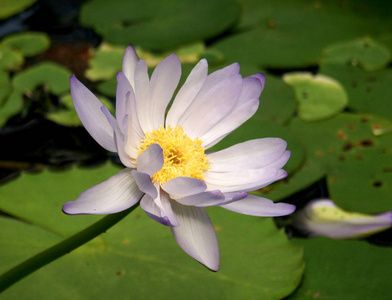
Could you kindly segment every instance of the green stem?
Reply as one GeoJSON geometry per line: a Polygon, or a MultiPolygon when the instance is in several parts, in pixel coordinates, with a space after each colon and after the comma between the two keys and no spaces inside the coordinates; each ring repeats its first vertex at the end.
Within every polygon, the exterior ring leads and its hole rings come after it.
{"type": "Polygon", "coordinates": [[[0,293],[18,281],[37,270],[55,260],[70,252],[98,236],[106,231],[121,220],[135,209],[139,205],[136,205],[128,209],[118,213],[108,215],[102,219],[83,230],[36,255],[28,259],[0,276],[0,293]]]}

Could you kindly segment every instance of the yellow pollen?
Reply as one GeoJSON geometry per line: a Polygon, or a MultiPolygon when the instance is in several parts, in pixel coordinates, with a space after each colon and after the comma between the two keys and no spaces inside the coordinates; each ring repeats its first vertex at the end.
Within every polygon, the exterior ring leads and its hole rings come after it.
{"type": "Polygon", "coordinates": [[[162,184],[176,177],[190,177],[203,180],[205,171],[209,169],[209,161],[208,156],[205,155],[205,150],[202,146],[202,141],[197,138],[193,140],[185,134],[182,127],[178,126],[173,129],[170,125],[166,130],[162,125],[159,129],[148,132],[145,134],[145,138],[142,142],[138,144],[139,155],[147,149],[152,144],[159,144],[163,150],[164,160],[164,164],[161,170],[156,173],[152,176],[152,181],[162,184]]]}

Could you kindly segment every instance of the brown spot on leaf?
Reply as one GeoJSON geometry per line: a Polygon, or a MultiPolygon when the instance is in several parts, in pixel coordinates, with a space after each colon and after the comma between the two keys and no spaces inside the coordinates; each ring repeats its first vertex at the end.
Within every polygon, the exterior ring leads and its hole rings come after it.
{"type": "Polygon", "coordinates": [[[348,130],[355,130],[356,128],[354,124],[348,124],[347,127],[348,130]]]}
{"type": "Polygon", "coordinates": [[[392,172],[392,167],[384,167],[382,170],[382,172],[386,172],[387,173],[392,172]]]}
{"type": "Polygon", "coordinates": [[[337,178],[333,177],[331,179],[331,183],[336,183],[338,181],[337,178]]]}
{"type": "Polygon", "coordinates": [[[338,160],[341,161],[345,161],[346,159],[343,155],[339,155],[341,156],[338,156],[338,160]]]}
{"type": "Polygon", "coordinates": [[[356,154],[355,158],[357,159],[355,160],[363,160],[363,156],[360,154],[356,154]]]}
{"type": "Polygon", "coordinates": [[[215,225],[217,226],[214,226],[215,231],[221,231],[222,229],[222,227],[215,225]]]}
{"type": "Polygon", "coordinates": [[[362,116],[364,117],[361,117],[360,122],[365,123],[369,121],[369,120],[366,116],[362,116]]]}
{"type": "Polygon", "coordinates": [[[380,129],[382,127],[380,123],[375,123],[371,124],[372,129],[380,129]]]}
{"type": "Polygon", "coordinates": [[[268,20],[268,27],[273,28],[277,27],[276,26],[276,24],[274,20],[273,19],[269,19],[271,20],[268,20]]]}
{"type": "Polygon", "coordinates": [[[115,273],[117,274],[115,275],[120,276],[124,274],[124,271],[120,270],[115,273]]]}
{"type": "Polygon", "coordinates": [[[362,148],[366,148],[374,146],[374,141],[370,139],[364,139],[359,142],[359,146],[362,148]]]}
{"type": "Polygon", "coordinates": [[[324,154],[323,150],[319,150],[316,152],[316,156],[320,157],[324,155],[324,154]]]}
{"type": "Polygon", "coordinates": [[[341,129],[339,129],[337,133],[337,138],[343,140],[347,140],[347,134],[341,129]]]}
{"type": "Polygon", "coordinates": [[[336,149],[334,147],[330,147],[329,150],[330,153],[332,153],[336,152],[336,149]]]}
{"type": "Polygon", "coordinates": [[[342,150],[346,152],[347,151],[349,151],[353,149],[354,147],[355,146],[351,143],[347,143],[343,145],[342,150]]]}
{"type": "Polygon", "coordinates": [[[378,180],[376,181],[374,181],[372,185],[376,188],[379,188],[383,186],[383,182],[378,180]]]}

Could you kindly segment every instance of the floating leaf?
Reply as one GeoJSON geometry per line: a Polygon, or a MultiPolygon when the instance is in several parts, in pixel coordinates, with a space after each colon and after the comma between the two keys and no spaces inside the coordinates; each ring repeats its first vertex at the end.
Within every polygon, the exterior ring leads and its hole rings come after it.
{"type": "Polygon", "coordinates": [[[319,72],[335,78],[343,85],[348,94],[349,100],[348,107],[359,112],[376,114],[387,118],[391,118],[392,106],[392,69],[386,69],[374,72],[366,72],[358,67],[346,65],[323,65],[319,72]]]}
{"type": "Polygon", "coordinates": [[[126,45],[130,43],[148,50],[166,50],[197,41],[211,38],[225,31],[235,23],[239,16],[240,8],[237,2],[232,0],[202,1],[181,0],[171,1],[125,1],[119,0],[108,2],[104,0],[94,0],[83,5],[81,12],[81,21],[84,26],[93,27],[103,36],[106,42],[126,45]]]}
{"type": "Polygon", "coordinates": [[[22,66],[24,62],[24,58],[22,54],[18,51],[9,49],[5,47],[0,44],[0,69],[14,71],[12,70],[17,70],[22,66]]]}
{"type": "Polygon", "coordinates": [[[237,28],[238,30],[222,39],[217,40],[212,46],[221,51],[226,57],[229,62],[237,61],[241,63],[256,64],[264,68],[294,68],[318,64],[322,54],[322,50],[332,43],[355,39],[360,36],[370,35],[376,38],[381,34],[389,33],[392,23],[392,19],[388,13],[391,9],[391,3],[387,1],[382,2],[345,1],[343,6],[341,0],[319,1],[302,0],[298,1],[284,0],[266,0],[262,1],[252,0],[240,0],[243,13],[237,28]]]}
{"type": "Polygon", "coordinates": [[[2,0],[0,4],[0,19],[5,19],[20,12],[24,10],[28,7],[30,6],[38,0],[20,0],[16,1],[14,0],[2,0]]]}
{"type": "Polygon", "coordinates": [[[6,96],[9,94],[10,90],[10,82],[9,77],[7,73],[1,70],[0,71],[0,108],[6,96]]]}
{"type": "Polygon", "coordinates": [[[301,72],[297,72],[295,73],[286,73],[283,78],[285,82],[292,86],[295,90],[296,98],[298,102],[298,113],[300,118],[307,121],[316,121],[329,118],[341,112],[348,103],[347,95],[343,87],[335,79],[322,75],[315,75],[314,77],[311,73],[301,72]]]}
{"type": "Polygon", "coordinates": [[[66,68],[60,65],[50,62],[44,62],[33,66],[15,75],[13,79],[13,85],[16,90],[23,91],[31,91],[38,87],[38,86],[43,85],[49,89],[49,91],[56,95],[59,95],[69,91],[69,78],[71,75],[70,71],[66,68]]]}
{"type": "Polygon", "coordinates": [[[121,70],[122,62],[122,58],[124,53],[125,47],[123,46],[115,46],[107,44],[102,44],[94,53],[93,57],[90,61],[90,66],[87,70],[85,74],[87,78],[93,81],[102,80],[107,80],[115,76],[117,72],[121,70]]]}
{"type": "Polygon", "coordinates": [[[7,120],[14,115],[21,111],[23,107],[23,97],[21,93],[15,90],[14,89],[11,93],[0,107],[0,127],[2,127],[7,120]]]}
{"type": "Polygon", "coordinates": [[[388,63],[391,58],[391,55],[389,49],[382,45],[367,37],[350,41],[329,45],[323,52],[325,56],[322,60],[322,64],[347,64],[358,65],[366,71],[373,71],[384,68],[388,63]]]}
{"type": "Polygon", "coordinates": [[[308,158],[327,173],[328,186],[330,197],[340,207],[345,210],[367,213],[381,213],[391,209],[391,203],[390,199],[392,183],[391,171],[392,167],[392,144],[391,133],[379,136],[374,136],[372,131],[374,127],[379,127],[383,119],[375,116],[349,114],[345,113],[321,122],[305,122],[297,118],[293,119],[288,128],[306,145],[308,158]]]}
{"type": "Polygon", "coordinates": [[[11,49],[17,50],[21,52],[23,56],[32,56],[37,55],[43,52],[49,48],[50,44],[50,40],[47,34],[42,32],[20,32],[8,36],[3,39],[1,43],[2,46],[11,49]]]}
{"type": "Polygon", "coordinates": [[[306,266],[305,275],[302,283],[298,290],[291,296],[287,298],[291,300],[300,299],[390,299],[392,295],[390,288],[390,279],[392,275],[392,270],[390,267],[392,263],[391,249],[386,247],[379,247],[359,241],[342,241],[330,240],[326,238],[318,238],[314,239],[301,239],[293,240],[294,244],[304,246],[306,266]]]}
{"type": "MultiPolygon", "coordinates": [[[[301,248],[291,245],[283,231],[276,229],[271,218],[259,218],[237,214],[218,207],[208,210],[217,231],[221,251],[221,270],[216,273],[209,271],[185,254],[176,243],[169,228],[153,221],[139,208],[104,234],[62,258],[39,270],[5,291],[1,296],[11,299],[19,299],[28,294],[30,299],[54,298],[62,291],[63,298],[96,298],[103,294],[111,294],[116,299],[133,297],[142,298],[166,299],[173,296],[173,286],[167,282],[176,282],[176,298],[186,298],[190,294],[199,299],[222,297],[280,299],[290,294],[298,286],[304,267],[301,248]]],[[[57,240],[53,233],[59,236],[69,235],[100,218],[99,216],[66,216],[61,211],[61,207],[64,202],[74,198],[86,188],[114,174],[119,169],[109,165],[97,169],[89,170],[75,169],[62,173],[23,174],[16,180],[0,187],[0,206],[2,210],[28,221],[28,225],[19,221],[4,222],[0,217],[0,224],[9,226],[0,235],[2,237],[12,234],[13,238],[1,238],[0,256],[9,258],[10,263],[0,264],[0,271],[4,272],[31,253],[40,251],[57,240]],[[19,236],[23,237],[20,241],[24,244],[17,243],[19,236]],[[30,192],[26,198],[26,190],[30,192]]]]}

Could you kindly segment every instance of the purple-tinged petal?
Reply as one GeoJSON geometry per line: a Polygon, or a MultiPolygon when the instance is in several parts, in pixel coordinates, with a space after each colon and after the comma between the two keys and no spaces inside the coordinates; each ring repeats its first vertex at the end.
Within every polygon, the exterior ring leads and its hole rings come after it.
{"type": "Polygon", "coordinates": [[[196,194],[189,196],[176,199],[173,199],[177,202],[183,205],[192,206],[202,207],[219,205],[220,203],[224,202],[225,198],[224,194],[218,190],[213,190],[215,191],[209,191],[196,194]]]}
{"type": "Polygon", "coordinates": [[[137,145],[139,141],[144,140],[144,133],[141,127],[137,113],[136,101],[134,93],[132,89],[129,94],[129,97],[127,102],[128,106],[127,122],[128,126],[127,131],[127,136],[125,148],[127,153],[133,158],[136,159],[139,153],[139,150],[137,145]]]}
{"type": "Polygon", "coordinates": [[[291,155],[291,151],[285,151],[282,155],[282,156],[277,159],[273,162],[266,166],[266,167],[271,168],[281,168],[286,164],[289,159],[291,155]]]}
{"type": "Polygon", "coordinates": [[[213,146],[234,130],[240,126],[252,116],[257,111],[259,104],[259,98],[264,86],[257,77],[250,76],[242,80],[243,81],[241,93],[236,104],[227,116],[224,118],[209,131],[199,138],[203,141],[203,146],[207,149],[213,146]]]}
{"type": "Polygon", "coordinates": [[[146,150],[137,157],[137,170],[144,173],[149,174],[147,175],[152,176],[162,168],[164,163],[163,149],[158,145],[160,144],[151,144],[146,150]]]}
{"type": "Polygon", "coordinates": [[[169,111],[167,115],[166,122],[166,126],[172,126],[173,128],[179,125],[179,120],[185,111],[196,97],[203,85],[206,79],[208,71],[208,65],[206,60],[202,59],[193,69],[187,78],[185,82],[177,94],[169,111]]]}
{"type": "Polygon", "coordinates": [[[265,74],[261,73],[256,73],[246,78],[253,77],[251,78],[256,78],[260,81],[261,85],[261,90],[260,94],[262,92],[265,86],[266,78],[265,74]]]}
{"type": "Polygon", "coordinates": [[[219,246],[214,228],[205,209],[192,206],[186,206],[179,204],[174,201],[171,201],[173,210],[181,226],[171,228],[174,237],[181,248],[189,255],[196,260],[203,264],[210,269],[214,271],[219,271],[219,246]]]}
{"type": "MultiPolygon", "coordinates": [[[[248,169],[258,169],[266,166],[270,167],[269,165],[281,158],[285,151],[287,144],[285,141],[279,138],[264,138],[262,139],[251,140],[241,143],[240,143],[225,149],[208,155],[211,169],[214,172],[227,172],[248,169]]],[[[273,168],[281,168],[281,166],[275,166],[274,164],[273,168]]]]}
{"type": "Polygon", "coordinates": [[[151,178],[148,174],[144,173],[134,170],[132,170],[132,174],[136,182],[136,183],[141,191],[147,194],[154,199],[158,197],[158,192],[151,180],[151,178]]]}
{"type": "Polygon", "coordinates": [[[169,226],[175,227],[180,225],[172,209],[168,194],[161,190],[160,191],[158,185],[158,197],[154,199],[149,196],[150,195],[145,195],[141,201],[141,207],[146,213],[149,217],[158,222],[164,225],[169,226]]]}
{"type": "Polygon", "coordinates": [[[384,230],[392,226],[392,211],[377,215],[371,215],[353,212],[347,212],[335,205],[333,201],[329,199],[318,199],[310,202],[303,208],[293,215],[292,224],[296,229],[310,237],[325,236],[334,239],[344,239],[363,238],[384,230]]]}
{"type": "Polygon", "coordinates": [[[92,187],[80,194],[77,200],[67,202],[63,207],[64,213],[73,215],[76,214],[107,214],[114,213],[125,210],[134,205],[139,201],[143,194],[139,189],[132,175],[130,169],[124,169],[107,180],[99,184],[92,187]]]}
{"type": "Polygon", "coordinates": [[[121,161],[124,165],[125,166],[129,168],[135,168],[136,166],[132,161],[130,156],[126,153],[125,149],[125,145],[124,138],[121,132],[115,119],[104,105],[101,109],[103,113],[104,113],[113,129],[114,133],[114,138],[118,154],[121,161]]]}
{"type": "Polygon", "coordinates": [[[224,118],[226,117],[237,103],[241,91],[242,83],[242,77],[238,74],[237,74],[226,77],[215,85],[208,89],[202,89],[188,108],[184,113],[179,121],[179,122],[188,136],[192,139],[201,137],[209,131],[215,126],[224,118]]]}
{"type": "Polygon", "coordinates": [[[231,192],[244,191],[244,192],[253,191],[259,189],[287,176],[287,172],[281,169],[269,168],[263,168],[259,169],[254,169],[234,171],[225,173],[212,172],[208,170],[205,175],[205,181],[207,184],[208,190],[213,190],[218,189],[225,193],[231,192]]]}
{"type": "MultiPolygon", "coordinates": [[[[129,113],[126,109],[126,105],[127,103],[126,99],[129,98],[129,94],[132,89],[132,88],[128,80],[122,72],[117,73],[117,80],[118,82],[116,92],[116,118],[119,122],[123,120],[125,115],[129,113]]],[[[123,132],[125,132],[124,126],[121,125],[124,125],[119,123],[123,132]]]]}
{"type": "Polygon", "coordinates": [[[126,77],[133,88],[135,87],[134,76],[137,62],[139,61],[139,58],[133,46],[129,45],[126,49],[124,53],[122,64],[122,66],[123,72],[126,77]]]}
{"type": "Polygon", "coordinates": [[[150,83],[148,73],[148,68],[146,62],[142,59],[136,64],[135,75],[135,92],[136,106],[139,123],[141,128],[143,132],[147,132],[156,129],[153,124],[153,120],[151,120],[151,116],[150,112],[151,106],[151,98],[150,83]]]}
{"type": "Polygon", "coordinates": [[[202,180],[194,178],[188,177],[176,177],[161,185],[162,189],[171,195],[178,196],[187,196],[195,194],[200,193],[206,190],[207,187],[205,182],[202,180]]]}
{"type": "Polygon", "coordinates": [[[290,204],[284,203],[275,203],[268,199],[252,195],[248,195],[246,198],[241,200],[222,205],[221,207],[238,213],[255,216],[269,217],[282,216],[290,214],[295,211],[295,206],[290,204]]]}
{"type": "Polygon", "coordinates": [[[155,69],[151,77],[150,84],[151,96],[151,100],[149,112],[150,117],[153,128],[151,129],[156,129],[164,125],[164,120],[166,108],[172,98],[174,92],[177,86],[181,76],[181,63],[177,55],[173,54],[163,59],[155,69]]]}
{"type": "Polygon", "coordinates": [[[103,105],[95,95],[90,91],[73,75],[70,78],[70,85],[71,93],[76,111],[82,123],[91,136],[105,149],[112,152],[116,152],[113,130],[106,118],[100,109],[103,105]]]}

